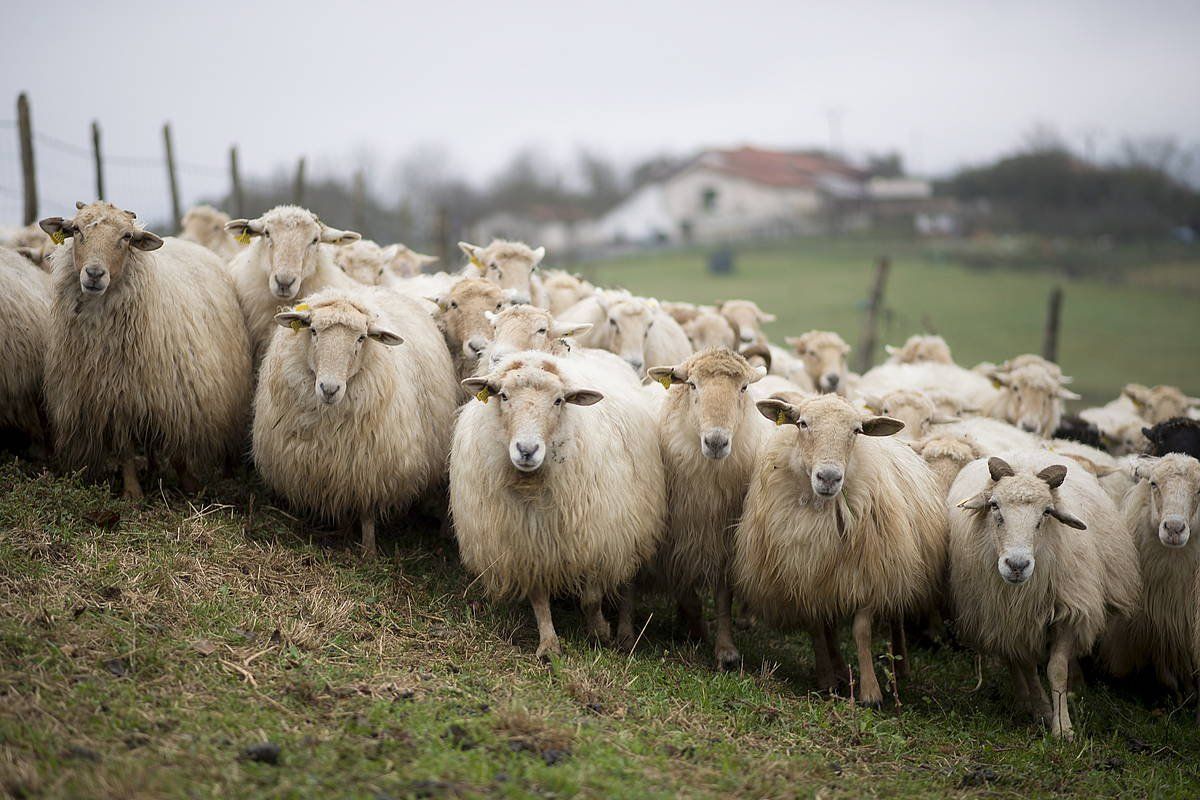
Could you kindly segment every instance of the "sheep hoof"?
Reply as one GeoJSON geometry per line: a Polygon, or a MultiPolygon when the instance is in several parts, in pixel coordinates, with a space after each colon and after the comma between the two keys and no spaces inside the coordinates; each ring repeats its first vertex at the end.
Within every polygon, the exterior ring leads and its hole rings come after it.
{"type": "Polygon", "coordinates": [[[123,499],[139,503],[144,500],[144,495],[140,487],[126,487],[121,494],[123,499]]]}
{"type": "Polygon", "coordinates": [[[1076,737],[1072,728],[1067,728],[1052,732],[1055,738],[1069,742],[1073,742],[1076,737]]]}
{"type": "Polygon", "coordinates": [[[618,631],[615,647],[625,652],[632,652],[636,646],[637,638],[635,634],[631,631],[618,631]]]}
{"type": "Polygon", "coordinates": [[[552,656],[556,656],[561,655],[562,651],[560,643],[556,635],[555,637],[544,640],[540,643],[536,653],[537,658],[544,661],[550,661],[552,656]]]}
{"type": "Polygon", "coordinates": [[[610,624],[606,621],[594,624],[590,628],[589,633],[602,644],[609,645],[613,640],[610,624]]]}
{"type": "Polygon", "coordinates": [[[882,697],[868,698],[864,697],[857,702],[861,706],[875,710],[882,709],[883,701],[882,697]]]}
{"type": "Polygon", "coordinates": [[[733,672],[739,670],[741,665],[741,657],[739,652],[733,647],[719,649],[716,654],[717,667],[721,671],[733,672]]]}

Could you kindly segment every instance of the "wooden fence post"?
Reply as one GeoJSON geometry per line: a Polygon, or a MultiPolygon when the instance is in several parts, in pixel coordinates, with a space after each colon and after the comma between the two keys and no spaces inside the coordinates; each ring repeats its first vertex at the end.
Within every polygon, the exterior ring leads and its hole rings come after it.
{"type": "Polygon", "coordinates": [[[1063,291],[1061,286],[1056,285],[1052,290],[1049,296],[1047,312],[1042,349],[1042,354],[1045,359],[1058,363],[1058,342],[1063,291]]]}
{"type": "Polygon", "coordinates": [[[879,259],[871,292],[868,302],[867,315],[859,346],[858,372],[866,372],[873,364],[873,356],[877,343],[879,318],[882,312],[884,294],[887,276],[890,268],[890,260],[886,255],[879,259]]]}
{"type": "Polygon", "coordinates": [[[303,206],[305,183],[306,160],[303,155],[298,160],[293,189],[293,203],[298,206],[303,206]]]}
{"type": "Polygon", "coordinates": [[[352,211],[352,222],[354,229],[365,237],[367,236],[365,177],[363,170],[359,169],[354,175],[353,184],[352,211]]]}
{"type": "Polygon", "coordinates": [[[92,145],[95,164],[96,198],[99,200],[105,199],[105,195],[103,171],[101,145],[101,135],[98,121],[93,121],[91,125],[92,145]]]}
{"type": "Polygon", "coordinates": [[[17,105],[24,197],[24,210],[23,225],[29,225],[38,220],[38,201],[36,183],[31,116],[29,102],[26,94],[23,92],[18,95],[17,105]]]}
{"type": "Polygon", "coordinates": [[[238,154],[238,149],[236,145],[232,145],[229,152],[230,162],[231,188],[232,197],[234,208],[234,216],[237,218],[244,218],[246,214],[244,206],[244,199],[240,177],[238,154]]]}
{"type": "Polygon", "coordinates": [[[171,197],[173,216],[171,230],[178,230],[182,215],[173,145],[170,123],[164,123],[163,132],[166,155],[166,163],[171,197]]]}
{"type": "Polygon", "coordinates": [[[443,206],[438,208],[436,220],[436,236],[437,254],[442,270],[452,271],[451,262],[451,250],[449,216],[447,209],[443,206]]]}

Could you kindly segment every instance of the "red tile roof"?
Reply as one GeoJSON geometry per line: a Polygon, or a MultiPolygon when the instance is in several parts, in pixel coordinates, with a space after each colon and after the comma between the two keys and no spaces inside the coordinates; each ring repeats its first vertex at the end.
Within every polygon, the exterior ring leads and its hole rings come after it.
{"type": "Polygon", "coordinates": [[[816,187],[822,178],[833,177],[858,181],[865,179],[865,174],[838,158],[811,152],[772,151],[749,147],[742,147],[737,149],[705,151],[694,160],[691,165],[701,164],[709,168],[750,181],[778,187],[803,188],[816,187]]]}

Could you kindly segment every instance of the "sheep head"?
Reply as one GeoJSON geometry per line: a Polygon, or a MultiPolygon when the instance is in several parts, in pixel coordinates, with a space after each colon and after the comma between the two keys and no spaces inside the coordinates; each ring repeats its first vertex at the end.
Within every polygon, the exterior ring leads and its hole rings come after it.
{"type": "Polygon", "coordinates": [[[131,253],[153,251],[162,246],[163,240],[154,234],[141,228],[136,222],[136,215],[104,201],[98,201],[90,204],[76,203],[78,214],[72,219],[51,217],[41,220],[39,226],[57,243],[71,238],[74,264],[79,274],[80,288],[85,295],[102,296],[112,284],[120,282],[131,253]]]}
{"type": "Polygon", "coordinates": [[[433,300],[439,306],[435,315],[452,352],[461,354],[467,373],[472,372],[490,343],[492,326],[485,313],[501,311],[507,301],[504,291],[494,284],[480,279],[466,279],[458,282],[447,292],[433,300]]]}
{"type": "Polygon", "coordinates": [[[777,316],[763,311],[753,301],[745,300],[729,300],[720,305],[720,313],[731,325],[737,337],[739,343],[741,347],[749,346],[760,339],[765,339],[762,329],[762,324],[775,321],[777,316]]]}
{"type": "Polygon", "coordinates": [[[1008,371],[997,371],[990,377],[1002,389],[1001,410],[1006,421],[1030,433],[1046,438],[1051,437],[1060,424],[1064,409],[1063,401],[1080,399],[1079,395],[1065,388],[1062,376],[1040,364],[1030,364],[1008,371]]]}
{"type": "Polygon", "coordinates": [[[846,381],[848,375],[847,356],[851,348],[837,333],[826,331],[810,331],[799,337],[787,337],[786,342],[802,359],[806,371],[813,383],[823,393],[844,393],[846,381]]]}
{"type": "Polygon", "coordinates": [[[1189,542],[1191,526],[1200,522],[1200,463],[1193,457],[1176,453],[1160,457],[1147,457],[1138,460],[1134,468],[1135,479],[1146,484],[1149,495],[1148,510],[1151,524],[1157,529],[1159,541],[1168,548],[1181,548],[1189,542]]]}
{"type": "Polygon", "coordinates": [[[228,222],[224,228],[242,240],[256,239],[255,245],[266,253],[261,262],[267,267],[269,288],[274,296],[282,300],[291,300],[299,294],[303,281],[314,274],[318,265],[320,244],[346,245],[359,240],[361,236],[357,232],[339,230],[325,225],[313,212],[294,206],[279,206],[254,220],[238,219],[228,222]]]}
{"type": "Polygon", "coordinates": [[[545,256],[545,247],[533,249],[522,243],[495,239],[485,248],[465,242],[459,242],[459,247],[468,257],[470,265],[478,272],[478,276],[504,289],[516,290],[523,298],[523,302],[529,303],[532,295],[532,276],[545,256]]]}
{"type": "Polygon", "coordinates": [[[587,332],[593,327],[591,323],[556,322],[548,311],[530,305],[517,305],[504,308],[498,312],[484,312],[491,325],[491,363],[493,367],[511,353],[528,350],[559,354],[568,350],[561,340],[587,332]]]}
{"type": "Polygon", "coordinates": [[[881,398],[865,398],[868,410],[902,421],[905,427],[900,435],[903,439],[914,440],[929,435],[935,425],[958,422],[958,417],[945,414],[936,407],[933,401],[922,392],[914,390],[903,389],[890,392],[881,398]]]}
{"type": "Polygon", "coordinates": [[[889,356],[888,363],[933,363],[954,364],[949,346],[941,336],[931,335],[913,335],[899,348],[887,344],[885,349],[889,356]]]}
{"type": "Polygon", "coordinates": [[[750,400],[747,390],[750,384],[759,380],[766,374],[765,369],[752,367],[742,356],[724,348],[706,350],[691,356],[679,365],[654,367],[648,370],[649,377],[662,383],[674,396],[672,400],[681,402],[669,405],[669,412],[687,414],[690,427],[697,433],[697,442],[702,455],[709,459],[722,460],[730,454],[750,400]]]}

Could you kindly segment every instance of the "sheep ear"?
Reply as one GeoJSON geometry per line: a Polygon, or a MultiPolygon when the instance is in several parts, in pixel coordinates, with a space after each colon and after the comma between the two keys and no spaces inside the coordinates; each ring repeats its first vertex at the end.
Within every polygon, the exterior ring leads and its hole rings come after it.
{"type": "Polygon", "coordinates": [[[959,422],[962,420],[956,416],[948,415],[936,412],[930,420],[930,424],[947,424],[959,422]]]}
{"type": "Polygon", "coordinates": [[[52,237],[56,243],[61,243],[61,239],[57,236],[71,231],[72,225],[62,217],[50,217],[40,220],[39,226],[44,232],[52,237]]]}
{"type": "Polygon", "coordinates": [[[1150,391],[1148,387],[1140,384],[1128,384],[1123,389],[1122,394],[1133,402],[1137,406],[1144,406],[1147,402],[1150,391]]]}
{"type": "Polygon", "coordinates": [[[893,355],[900,352],[900,348],[890,345],[885,345],[885,350],[888,355],[893,355]]]}
{"type": "Polygon", "coordinates": [[[1083,521],[1069,512],[1054,507],[1050,507],[1047,511],[1049,514],[1061,523],[1069,527],[1079,530],[1086,530],[1087,526],[1083,521]]]}
{"type": "Polygon", "coordinates": [[[1010,382],[1009,376],[1004,372],[997,369],[989,372],[987,376],[995,387],[999,388],[1008,386],[1010,382]]]}
{"type": "Polygon", "coordinates": [[[532,252],[534,257],[531,266],[535,270],[545,257],[545,247],[541,246],[532,252]]]}
{"type": "Polygon", "coordinates": [[[439,311],[444,311],[448,309],[449,305],[449,300],[447,296],[443,294],[429,297],[424,298],[433,303],[438,307],[439,311]]]}
{"type": "Polygon", "coordinates": [[[345,245],[362,239],[361,234],[351,231],[344,231],[330,227],[321,223],[321,242],[333,245],[345,245]]]}
{"type": "Polygon", "coordinates": [[[777,425],[790,424],[796,424],[800,417],[799,409],[785,401],[775,398],[767,398],[756,402],[756,407],[762,416],[772,421],[777,425]]]}
{"type": "Polygon", "coordinates": [[[1066,466],[1059,464],[1054,464],[1047,467],[1037,473],[1037,477],[1047,483],[1051,489],[1055,489],[1062,485],[1065,480],[1068,470],[1066,466]]]}
{"type": "Polygon", "coordinates": [[[77,210],[81,210],[86,207],[86,203],[82,201],[76,201],[75,206],[77,210]]]}
{"type": "Polygon", "coordinates": [[[564,397],[565,401],[568,403],[581,406],[589,406],[599,402],[605,397],[600,391],[585,389],[581,389],[567,392],[564,397]]]}
{"type": "Polygon", "coordinates": [[[956,507],[971,510],[978,510],[986,507],[990,499],[989,492],[985,491],[963,500],[956,504],[956,507]]]}
{"type": "Polygon", "coordinates": [[[458,245],[462,251],[471,261],[471,263],[479,267],[483,267],[479,262],[479,253],[483,248],[461,240],[458,245]]]}
{"type": "Polygon", "coordinates": [[[404,339],[399,335],[385,328],[373,324],[368,327],[367,335],[372,339],[386,346],[397,346],[403,343],[404,339]]]}
{"type": "Polygon", "coordinates": [[[485,319],[490,323],[494,324],[499,315],[493,311],[485,310],[484,315],[485,319]]]}
{"type": "Polygon", "coordinates": [[[555,338],[559,338],[576,336],[589,332],[593,327],[593,323],[573,323],[555,322],[551,328],[551,335],[555,338]]]}
{"type": "Polygon", "coordinates": [[[1081,395],[1069,390],[1064,387],[1060,387],[1056,392],[1056,397],[1067,400],[1077,400],[1081,399],[1081,395]]]}
{"type": "Polygon", "coordinates": [[[908,443],[910,447],[916,454],[921,455],[926,445],[926,440],[919,440],[917,441],[909,441],[908,443]]]}
{"type": "Polygon", "coordinates": [[[289,310],[277,313],[274,317],[274,321],[281,327],[290,328],[297,330],[301,327],[308,327],[311,323],[311,312],[304,310],[289,310]]]}
{"type": "Polygon", "coordinates": [[[649,368],[647,372],[648,377],[662,384],[664,388],[668,388],[672,385],[683,383],[687,381],[687,370],[681,365],[675,366],[660,366],[649,368]]]}
{"type": "Polygon", "coordinates": [[[884,416],[877,416],[863,420],[861,428],[861,434],[869,436],[889,436],[898,432],[906,426],[902,421],[892,418],[884,416]]]}
{"type": "Polygon", "coordinates": [[[236,236],[245,236],[250,237],[262,235],[264,229],[262,224],[259,220],[235,219],[225,223],[224,227],[226,231],[236,236]]]}
{"type": "Polygon", "coordinates": [[[798,355],[804,355],[805,351],[804,346],[804,341],[803,337],[785,337],[785,343],[789,346],[793,348],[798,355]]]}
{"type": "Polygon", "coordinates": [[[131,246],[143,251],[151,251],[156,250],[163,246],[163,239],[148,231],[143,230],[139,230],[134,232],[130,242],[131,246]]]}
{"type": "Polygon", "coordinates": [[[883,407],[883,402],[880,397],[873,395],[863,395],[861,398],[865,408],[875,414],[882,413],[883,407]]]}
{"type": "Polygon", "coordinates": [[[748,383],[755,383],[759,381],[768,374],[768,370],[766,366],[761,365],[754,367],[753,374],[748,383]]]}
{"type": "Polygon", "coordinates": [[[1149,480],[1151,471],[1160,459],[1155,456],[1140,456],[1137,460],[1133,462],[1131,469],[1131,475],[1135,481],[1149,480]]]}
{"type": "Polygon", "coordinates": [[[1153,442],[1157,442],[1156,436],[1156,432],[1153,428],[1149,427],[1142,427],[1141,431],[1142,435],[1146,437],[1149,441],[1153,442]]]}
{"type": "Polygon", "coordinates": [[[1013,468],[1004,460],[998,457],[992,457],[988,459],[988,467],[990,476],[993,482],[999,481],[1003,478],[1015,475],[1013,468]]]}
{"type": "Polygon", "coordinates": [[[480,377],[472,377],[460,381],[460,385],[481,402],[487,403],[491,395],[499,394],[500,388],[489,375],[480,377]]]}
{"type": "Polygon", "coordinates": [[[757,316],[758,321],[764,323],[769,323],[777,321],[777,317],[774,313],[764,312],[760,311],[757,316]]]}

